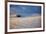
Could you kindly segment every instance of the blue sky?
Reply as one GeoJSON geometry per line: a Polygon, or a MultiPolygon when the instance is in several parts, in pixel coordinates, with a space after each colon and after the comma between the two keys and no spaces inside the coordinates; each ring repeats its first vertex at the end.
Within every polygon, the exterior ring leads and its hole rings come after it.
{"type": "Polygon", "coordinates": [[[14,14],[24,16],[32,16],[32,14],[41,14],[41,6],[35,6],[23,5],[10,5],[10,10],[11,14],[14,14]]]}

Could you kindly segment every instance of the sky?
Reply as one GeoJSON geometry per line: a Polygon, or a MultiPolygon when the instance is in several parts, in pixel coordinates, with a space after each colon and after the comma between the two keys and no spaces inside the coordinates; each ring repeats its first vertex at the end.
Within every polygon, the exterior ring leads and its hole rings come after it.
{"type": "Polygon", "coordinates": [[[25,5],[10,5],[10,14],[12,15],[13,14],[20,15],[24,17],[25,16],[29,16],[36,15],[40,15],[41,13],[41,6],[37,6],[25,5]]]}

